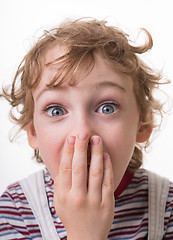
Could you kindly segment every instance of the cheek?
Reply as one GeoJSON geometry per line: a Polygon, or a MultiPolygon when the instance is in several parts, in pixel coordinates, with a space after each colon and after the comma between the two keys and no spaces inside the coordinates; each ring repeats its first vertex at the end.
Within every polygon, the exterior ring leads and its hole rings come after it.
{"type": "Polygon", "coordinates": [[[38,144],[39,152],[42,159],[53,179],[55,177],[58,170],[59,165],[62,154],[63,149],[65,141],[65,137],[59,132],[55,131],[52,129],[44,127],[42,128],[40,123],[40,126],[37,126],[37,130],[36,132],[38,144]]]}
{"type": "Polygon", "coordinates": [[[105,142],[105,147],[104,151],[107,151],[110,155],[112,161],[113,169],[115,184],[115,189],[118,186],[128,166],[130,161],[133,154],[134,149],[136,141],[136,127],[129,129],[121,125],[119,125],[113,132],[113,130],[108,133],[108,136],[105,142]]]}
{"type": "Polygon", "coordinates": [[[136,141],[137,128],[137,124],[130,124],[126,122],[121,122],[116,123],[116,125],[111,127],[108,131],[108,128],[104,135],[105,143],[105,148],[111,153],[116,156],[116,155],[123,156],[129,156],[131,159],[131,155],[133,151],[136,141]]]}
{"type": "Polygon", "coordinates": [[[119,134],[118,135],[118,131],[114,136],[114,138],[110,143],[110,138],[107,145],[107,150],[108,152],[111,156],[112,161],[117,167],[121,167],[125,166],[125,169],[131,159],[134,150],[135,144],[135,137],[133,136],[130,137],[125,135],[119,134]]]}
{"type": "Polygon", "coordinates": [[[49,143],[49,144],[45,149],[43,144],[43,148],[40,149],[40,154],[42,159],[53,179],[54,179],[57,174],[59,167],[60,162],[62,157],[62,147],[63,149],[62,143],[57,141],[56,143],[49,143]]]}

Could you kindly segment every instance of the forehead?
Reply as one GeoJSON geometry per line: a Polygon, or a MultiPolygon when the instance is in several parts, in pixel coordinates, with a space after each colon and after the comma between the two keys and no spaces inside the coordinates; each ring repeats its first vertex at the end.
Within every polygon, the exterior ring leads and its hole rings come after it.
{"type": "Polygon", "coordinates": [[[53,62],[67,53],[67,48],[61,44],[59,43],[58,43],[54,45],[47,50],[44,58],[44,64],[46,65],[52,62],[53,62]]]}
{"type": "MultiPolygon", "coordinates": [[[[126,90],[127,91],[132,88],[133,82],[130,76],[124,74],[117,71],[106,61],[101,53],[101,52],[98,51],[94,53],[94,66],[91,72],[83,79],[83,78],[82,74],[78,75],[77,83],[76,87],[79,87],[83,85],[87,85],[90,87],[94,87],[94,85],[99,85],[99,83],[101,83],[106,86],[106,82],[111,82],[116,84],[120,86],[126,90]]],[[[48,50],[45,55],[44,62],[44,69],[41,81],[38,87],[36,88],[42,89],[46,87],[58,73],[59,69],[61,69],[62,62],[61,59],[57,61],[60,57],[64,56],[68,52],[66,47],[62,45],[58,44],[48,50]]],[[[66,69],[62,75],[67,75],[67,79],[66,80],[61,86],[62,87],[69,87],[68,81],[68,75],[66,69]]],[[[81,69],[80,68],[80,73],[85,70],[81,69]]],[[[111,84],[107,84],[110,85],[111,87],[111,84]]],[[[58,78],[57,81],[58,83],[58,78]]]]}

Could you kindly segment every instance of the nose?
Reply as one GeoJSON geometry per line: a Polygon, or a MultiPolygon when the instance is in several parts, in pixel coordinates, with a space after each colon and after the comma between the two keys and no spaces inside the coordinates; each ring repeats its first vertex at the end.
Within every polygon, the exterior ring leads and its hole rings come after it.
{"type": "Polygon", "coordinates": [[[88,135],[88,139],[89,138],[92,136],[97,134],[96,128],[96,124],[95,126],[94,120],[90,115],[85,113],[86,114],[80,114],[76,116],[73,120],[72,132],[71,132],[73,136],[77,136],[80,133],[84,133],[88,135]]]}

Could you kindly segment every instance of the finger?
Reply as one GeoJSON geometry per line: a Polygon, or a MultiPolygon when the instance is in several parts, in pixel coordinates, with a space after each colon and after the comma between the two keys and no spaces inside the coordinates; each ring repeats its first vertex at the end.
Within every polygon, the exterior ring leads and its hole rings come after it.
{"type": "Polygon", "coordinates": [[[63,191],[68,191],[71,189],[72,181],[72,162],[74,151],[75,137],[73,136],[69,136],[71,137],[68,137],[65,144],[63,154],[60,163],[59,167],[58,180],[57,180],[59,185],[60,185],[63,191]]]}
{"type": "Polygon", "coordinates": [[[94,202],[95,200],[96,204],[97,202],[101,202],[102,198],[102,190],[103,172],[103,147],[101,138],[98,136],[93,136],[91,139],[91,160],[89,172],[89,176],[88,191],[94,202]]]}
{"type": "Polygon", "coordinates": [[[112,163],[110,157],[107,153],[105,153],[103,154],[104,158],[103,156],[104,161],[103,165],[104,165],[103,175],[102,190],[102,201],[109,201],[110,203],[110,200],[114,201],[114,179],[113,174],[112,163]]]}
{"type": "Polygon", "coordinates": [[[88,139],[88,135],[84,133],[79,133],[76,139],[74,153],[72,165],[72,187],[76,192],[76,194],[85,193],[86,193],[87,187],[87,157],[88,139]]]}

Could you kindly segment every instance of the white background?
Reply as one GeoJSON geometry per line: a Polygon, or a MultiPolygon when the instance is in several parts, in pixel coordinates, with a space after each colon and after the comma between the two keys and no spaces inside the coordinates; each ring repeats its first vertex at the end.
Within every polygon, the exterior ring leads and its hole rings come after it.
{"type": "MultiPolygon", "coordinates": [[[[165,76],[171,80],[173,76],[173,25],[172,0],[108,0],[104,1],[98,0],[86,0],[88,1],[75,0],[0,0],[0,86],[11,82],[19,63],[32,44],[42,32],[43,29],[53,27],[57,25],[66,18],[91,17],[97,18],[101,20],[106,18],[109,23],[116,25],[133,36],[136,36],[139,28],[143,27],[149,30],[153,37],[154,43],[154,47],[152,51],[146,54],[146,58],[150,60],[155,68],[159,69],[162,68],[165,76]]],[[[9,143],[9,132],[13,125],[9,120],[8,115],[9,108],[8,103],[0,99],[0,195],[6,186],[19,179],[40,168],[32,159],[32,151],[27,143],[25,134],[14,143],[9,143]]],[[[173,142],[172,138],[173,132],[173,117],[172,112],[167,118],[163,125],[162,130],[153,143],[149,150],[145,155],[145,167],[171,179],[173,182],[173,142]]],[[[171,84],[163,87],[164,91],[172,98],[173,94],[173,85],[171,84]]]]}

